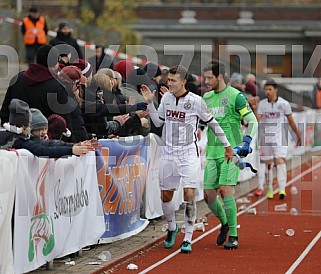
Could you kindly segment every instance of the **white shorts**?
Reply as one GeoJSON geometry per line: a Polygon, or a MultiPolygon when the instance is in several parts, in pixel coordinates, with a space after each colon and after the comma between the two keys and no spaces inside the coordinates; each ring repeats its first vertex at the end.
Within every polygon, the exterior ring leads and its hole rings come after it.
{"type": "Polygon", "coordinates": [[[174,158],[176,157],[166,155],[161,157],[160,162],[159,168],[159,172],[160,190],[177,190],[179,186],[180,182],[182,182],[184,188],[196,188],[198,182],[200,178],[201,165],[201,161],[199,157],[189,157],[182,159],[174,158]]]}
{"type": "Polygon", "coordinates": [[[272,160],[275,158],[287,158],[287,154],[288,148],[287,146],[261,146],[260,149],[260,159],[263,161],[267,161],[272,160]]]}

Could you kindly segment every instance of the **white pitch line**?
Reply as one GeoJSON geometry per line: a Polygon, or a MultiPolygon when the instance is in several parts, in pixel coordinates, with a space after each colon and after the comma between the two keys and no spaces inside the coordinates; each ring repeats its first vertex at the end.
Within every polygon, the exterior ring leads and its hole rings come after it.
{"type": "MultiPolygon", "coordinates": [[[[164,263],[180,253],[180,249],[178,249],[166,257],[152,265],[140,272],[138,273],[140,274],[144,274],[164,263]]],[[[307,174],[312,171],[320,167],[321,167],[321,162],[319,162],[319,163],[311,167],[310,168],[291,179],[286,185],[287,186],[291,185],[299,179],[307,174]]],[[[220,224],[206,232],[201,235],[192,241],[192,245],[193,244],[199,241],[221,227],[221,225],[220,224]]],[[[247,209],[252,208],[257,205],[261,203],[267,199],[266,197],[263,197],[243,210],[239,212],[238,212],[237,216],[244,214],[247,209]]],[[[275,189],[274,194],[277,193],[277,189],[276,191],[275,189]]]]}
{"type": "Polygon", "coordinates": [[[310,243],[304,251],[300,256],[294,263],[287,271],[285,274],[289,274],[293,273],[293,272],[306,256],[317,242],[321,237],[321,230],[316,236],[310,243]]]}

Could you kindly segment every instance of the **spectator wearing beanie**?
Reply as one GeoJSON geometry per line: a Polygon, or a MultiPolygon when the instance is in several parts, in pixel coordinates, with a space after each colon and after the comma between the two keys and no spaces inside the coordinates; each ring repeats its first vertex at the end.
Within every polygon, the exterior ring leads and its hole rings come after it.
{"type": "Polygon", "coordinates": [[[81,91],[81,84],[84,84],[86,81],[86,77],[83,76],[80,69],[75,66],[67,66],[62,69],[59,75],[59,77],[64,84],[69,96],[69,102],[71,113],[70,111],[71,122],[73,130],[71,137],[73,139],[63,139],[66,141],[78,142],[83,141],[90,139],[90,137],[86,129],[84,124],[84,120],[82,114],[82,108],[84,105],[84,95],[81,91]]]}
{"type": "Polygon", "coordinates": [[[7,130],[15,133],[22,134],[28,136],[30,135],[30,131],[31,115],[28,104],[25,102],[21,100],[17,99],[12,99],[9,106],[9,110],[10,114],[9,118],[9,122],[3,124],[3,127],[7,130]]]}
{"type": "Polygon", "coordinates": [[[88,61],[81,59],[77,59],[76,61],[70,64],[71,65],[78,67],[81,71],[82,75],[86,77],[87,81],[87,83],[89,86],[92,80],[92,77],[93,71],[92,67],[88,61]]]}
{"type": "Polygon", "coordinates": [[[70,137],[70,132],[66,126],[66,122],[64,118],[62,116],[55,114],[54,114],[48,117],[48,135],[49,139],[60,140],[63,136],[70,137]]]}
{"type": "Polygon", "coordinates": [[[249,94],[253,96],[253,97],[257,96],[257,87],[255,83],[253,82],[247,82],[245,86],[244,92],[247,94],[249,94]]]}
{"type": "Polygon", "coordinates": [[[156,94],[155,98],[157,101],[158,102],[155,101],[156,108],[159,104],[161,99],[161,86],[163,86],[165,85],[160,83],[161,79],[162,72],[158,65],[154,63],[148,63],[143,68],[147,75],[151,81],[151,86],[148,87],[152,90],[156,90],[156,94]]]}
{"type": "Polygon", "coordinates": [[[253,82],[247,82],[245,86],[245,90],[244,92],[246,96],[251,108],[255,115],[256,115],[257,111],[258,104],[259,102],[259,98],[257,95],[258,91],[257,89],[257,85],[253,82]]]}
{"type": "Polygon", "coordinates": [[[70,45],[71,46],[75,49],[77,54],[74,53],[76,52],[72,52],[71,60],[75,60],[78,58],[83,59],[83,54],[77,42],[77,40],[72,37],[72,29],[68,23],[66,22],[60,22],[58,26],[57,34],[55,38],[51,39],[49,43],[50,45],[55,46],[60,43],[63,42],[70,45]]]}
{"type": "Polygon", "coordinates": [[[28,103],[18,99],[12,99],[8,107],[9,111],[9,123],[4,124],[5,131],[0,131],[0,145],[1,149],[26,149],[36,156],[44,156],[52,158],[58,158],[67,155],[85,155],[89,150],[87,146],[75,145],[71,147],[69,146],[48,147],[41,144],[35,142],[29,138],[31,114],[28,103]]]}
{"type": "Polygon", "coordinates": [[[162,72],[161,71],[158,65],[154,63],[149,63],[145,65],[144,68],[143,68],[146,73],[150,79],[152,79],[158,85],[160,82],[162,72]]]}
{"type": "Polygon", "coordinates": [[[122,60],[118,62],[114,65],[114,70],[119,72],[121,74],[123,82],[126,82],[128,77],[134,69],[134,64],[129,60],[122,60]]]}
{"type": "Polygon", "coordinates": [[[86,78],[82,73],[80,69],[76,66],[71,65],[63,68],[59,74],[59,78],[64,84],[68,84],[69,87],[73,89],[75,89],[80,85],[84,85],[87,83],[87,79],[86,78]]]}
{"type": "Polygon", "coordinates": [[[31,122],[30,130],[33,137],[41,139],[47,139],[48,124],[48,120],[47,119],[39,110],[34,108],[30,108],[31,116],[32,117],[31,122]]]}
{"type": "Polygon", "coordinates": [[[11,80],[3,101],[0,115],[2,124],[9,121],[9,109],[8,107],[12,99],[15,98],[25,101],[31,108],[35,108],[41,111],[44,116],[48,117],[52,114],[60,114],[67,120],[68,128],[72,129],[69,111],[68,100],[68,95],[65,88],[57,79],[58,77],[55,72],[58,65],[58,51],[50,45],[42,45],[37,52],[37,63],[31,64],[27,70],[23,72],[19,72],[17,75],[13,76],[11,80]]]}

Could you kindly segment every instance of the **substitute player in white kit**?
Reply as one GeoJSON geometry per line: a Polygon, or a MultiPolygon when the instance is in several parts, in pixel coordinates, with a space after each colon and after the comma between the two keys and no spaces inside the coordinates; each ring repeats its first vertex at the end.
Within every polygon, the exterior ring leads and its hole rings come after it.
{"type": "Polygon", "coordinates": [[[287,156],[288,147],[286,135],[285,133],[286,127],[289,124],[296,135],[296,145],[301,146],[301,137],[295,122],[294,121],[291,107],[288,101],[278,96],[277,83],[272,79],[266,81],[264,87],[266,98],[260,101],[257,112],[257,119],[259,122],[259,138],[260,160],[260,166],[258,175],[258,188],[255,194],[259,196],[263,194],[265,178],[265,173],[267,173],[268,181],[268,189],[266,194],[267,198],[272,199],[273,197],[273,190],[272,186],[273,178],[273,160],[275,159],[276,164],[278,187],[279,185],[279,199],[284,199],[286,195],[285,189],[287,178],[286,165],[285,161],[287,156]]]}
{"type": "Polygon", "coordinates": [[[189,92],[185,89],[188,73],[186,68],[180,65],[177,65],[169,69],[168,82],[169,92],[165,92],[160,103],[158,110],[156,110],[153,103],[154,93],[150,91],[146,85],[142,85],[141,91],[150,112],[150,116],[156,127],[163,125],[163,138],[164,142],[162,150],[162,157],[160,163],[159,172],[162,206],[163,211],[168,223],[168,232],[167,237],[164,243],[165,248],[172,248],[179,229],[175,221],[175,208],[172,200],[174,191],[178,189],[180,181],[182,182],[184,191],[185,215],[184,213],[185,227],[185,236],[181,248],[181,253],[190,253],[192,250],[191,244],[196,214],[195,191],[200,175],[200,165],[199,150],[197,144],[196,132],[198,128],[199,120],[205,121],[208,125],[219,138],[225,148],[225,160],[230,161],[233,157],[233,151],[222,129],[212,115],[208,112],[207,107],[203,99],[199,96],[189,92]]]}

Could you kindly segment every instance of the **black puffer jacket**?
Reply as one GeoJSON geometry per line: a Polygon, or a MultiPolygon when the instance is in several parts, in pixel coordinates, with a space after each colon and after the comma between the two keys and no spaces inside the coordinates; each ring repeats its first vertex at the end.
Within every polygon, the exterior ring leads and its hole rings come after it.
{"type": "Polygon", "coordinates": [[[83,55],[81,50],[78,44],[77,45],[77,40],[73,38],[71,33],[69,33],[66,35],[62,32],[61,31],[57,31],[57,36],[54,38],[50,40],[49,44],[53,46],[55,46],[62,43],[63,42],[70,45],[70,46],[74,47],[78,54],[78,58],[75,54],[72,53],[71,61],[72,59],[72,61],[78,59],[76,58],[83,59],[83,55]]]}

